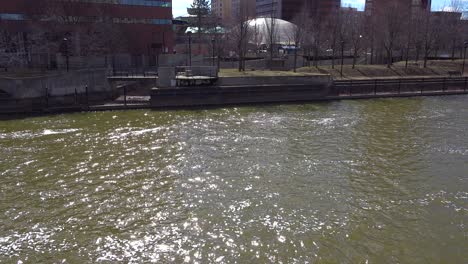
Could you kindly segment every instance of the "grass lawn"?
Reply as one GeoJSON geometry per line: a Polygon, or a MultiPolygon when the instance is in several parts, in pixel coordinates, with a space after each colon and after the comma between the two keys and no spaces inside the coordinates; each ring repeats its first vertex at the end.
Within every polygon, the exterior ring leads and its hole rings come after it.
{"type": "Polygon", "coordinates": [[[334,79],[361,79],[392,78],[437,77],[449,76],[449,71],[461,71],[462,60],[450,61],[445,60],[443,61],[428,61],[428,67],[424,69],[422,61],[417,62],[411,61],[406,69],[405,62],[399,62],[395,63],[389,68],[385,65],[357,65],[353,70],[352,65],[344,65],[343,70],[343,78],[342,78],[340,73],[341,65],[337,64],[334,69],[330,65],[315,67],[307,67],[299,68],[295,74],[293,71],[280,71],[258,70],[248,70],[244,72],[240,72],[236,69],[221,69],[219,75],[221,77],[244,77],[277,76],[303,76],[326,75],[332,75],[334,79]]]}
{"type": "Polygon", "coordinates": [[[221,69],[219,73],[220,78],[221,77],[267,77],[288,76],[304,76],[323,75],[323,74],[312,72],[299,72],[295,73],[292,71],[279,71],[259,70],[251,71],[253,70],[247,70],[244,72],[240,72],[236,69],[221,69]]]}
{"type": "Polygon", "coordinates": [[[415,63],[414,61],[409,63],[408,68],[405,67],[406,62],[398,62],[394,64],[389,68],[385,65],[356,65],[354,70],[351,65],[344,65],[343,70],[343,78],[341,78],[341,65],[336,65],[334,70],[331,66],[308,67],[300,68],[297,72],[313,73],[330,74],[336,79],[364,79],[387,78],[435,77],[434,76],[442,77],[449,75],[449,71],[461,71],[462,60],[455,61],[429,61],[427,69],[423,67],[423,62],[415,63]]]}
{"type": "Polygon", "coordinates": [[[44,77],[50,75],[57,74],[57,72],[53,72],[34,70],[11,70],[7,71],[0,71],[0,78],[7,78],[20,79],[27,78],[44,77]]]}

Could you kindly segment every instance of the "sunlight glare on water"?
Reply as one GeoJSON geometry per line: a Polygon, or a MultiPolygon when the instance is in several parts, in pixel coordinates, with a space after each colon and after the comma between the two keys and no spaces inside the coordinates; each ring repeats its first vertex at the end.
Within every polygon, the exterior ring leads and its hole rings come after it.
{"type": "Polygon", "coordinates": [[[466,96],[352,101],[298,105],[283,105],[184,111],[138,111],[71,114],[0,121],[0,181],[0,263],[24,263],[44,262],[63,263],[119,262],[128,263],[366,263],[463,263],[467,261],[468,159],[468,101],[466,96]]]}

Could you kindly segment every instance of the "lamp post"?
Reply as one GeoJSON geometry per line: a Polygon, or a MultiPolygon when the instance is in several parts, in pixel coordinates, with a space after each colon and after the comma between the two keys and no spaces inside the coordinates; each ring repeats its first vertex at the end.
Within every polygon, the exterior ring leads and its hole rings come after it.
{"type": "Polygon", "coordinates": [[[192,40],[192,33],[193,32],[189,31],[187,33],[189,40],[189,66],[192,66],[192,46],[191,48],[192,42],[191,44],[192,40]]]}
{"type": "Polygon", "coordinates": [[[215,66],[215,38],[212,38],[211,43],[212,41],[212,66],[215,66]]]}
{"type": "Polygon", "coordinates": [[[465,70],[466,56],[468,45],[468,41],[465,41],[464,44],[464,55],[462,67],[462,75],[464,75],[465,70]]]}
{"type": "Polygon", "coordinates": [[[64,43],[64,49],[66,61],[66,69],[68,73],[69,71],[69,56],[68,43],[68,39],[66,38],[63,39],[64,43]]]}
{"type": "Polygon", "coordinates": [[[343,41],[341,41],[341,67],[340,74],[342,79],[343,77],[343,73],[344,57],[344,48],[345,42],[343,41]]]}
{"type": "MultiPolygon", "coordinates": [[[[358,52],[360,52],[360,48],[363,36],[363,35],[360,34],[357,42],[354,46],[353,63],[353,64],[352,68],[355,69],[357,56],[358,56],[358,52]]],[[[367,54],[366,55],[367,57],[367,54]]]]}

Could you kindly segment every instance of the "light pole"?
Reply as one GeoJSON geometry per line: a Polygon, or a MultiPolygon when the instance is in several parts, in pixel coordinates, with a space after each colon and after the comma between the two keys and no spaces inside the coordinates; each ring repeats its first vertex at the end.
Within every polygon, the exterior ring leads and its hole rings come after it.
{"type": "Polygon", "coordinates": [[[465,70],[466,56],[468,45],[468,41],[465,41],[464,44],[464,55],[462,67],[462,75],[464,75],[465,70]]]}
{"type": "Polygon", "coordinates": [[[215,66],[215,38],[212,38],[211,43],[212,41],[212,66],[215,66]]]}
{"type": "Polygon", "coordinates": [[[192,40],[192,33],[193,32],[189,31],[187,33],[189,40],[189,66],[192,66],[192,46],[191,48],[192,42],[191,44],[192,40]]]}
{"type": "Polygon", "coordinates": [[[342,79],[343,77],[343,73],[344,57],[344,48],[345,42],[343,41],[341,41],[341,67],[340,74],[342,79]]]}
{"type": "Polygon", "coordinates": [[[68,40],[69,39],[65,38],[63,39],[64,43],[66,62],[66,69],[68,73],[69,71],[69,55],[68,44],[68,40]]]}

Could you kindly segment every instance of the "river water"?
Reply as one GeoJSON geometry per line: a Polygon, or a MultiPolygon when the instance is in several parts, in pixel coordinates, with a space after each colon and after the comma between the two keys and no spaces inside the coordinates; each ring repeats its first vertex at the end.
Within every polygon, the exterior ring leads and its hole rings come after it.
{"type": "Polygon", "coordinates": [[[189,111],[137,111],[86,113],[39,117],[0,122],[0,263],[150,263],[468,263],[468,96],[445,97],[348,101],[294,105],[253,106],[189,111]]]}

